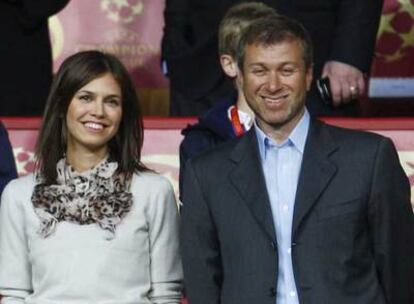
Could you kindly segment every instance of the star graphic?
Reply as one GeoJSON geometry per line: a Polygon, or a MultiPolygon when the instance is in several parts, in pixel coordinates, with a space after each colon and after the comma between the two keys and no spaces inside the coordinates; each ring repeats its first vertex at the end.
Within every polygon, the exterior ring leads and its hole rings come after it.
{"type": "Polygon", "coordinates": [[[413,2],[412,4],[410,0],[399,0],[398,2],[400,3],[402,7],[402,11],[406,11],[411,14],[410,15],[414,17],[414,7],[413,2]]]}
{"type": "Polygon", "coordinates": [[[137,15],[142,13],[143,9],[143,4],[144,3],[140,2],[134,6],[132,6],[132,11],[134,15],[137,15]]]}
{"type": "Polygon", "coordinates": [[[401,47],[403,50],[406,47],[413,47],[414,45],[414,27],[412,27],[409,33],[401,34],[400,35],[403,41],[403,43],[401,47]]]}
{"type": "Polygon", "coordinates": [[[398,0],[399,5],[400,4],[396,10],[382,15],[380,22],[378,34],[377,39],[378,39],[385,33],[389,33],[397,35],[403,40],[401,47],[393,54],[383,54],[379,53],[378,55],[383,58],[388,62],[392,62],[400,60],[405,57],[407,52],[407,48],[414,47],[414,27],[407,33],[401,33],[397,32],[392,23],[394,18],[399,14],[403,13],[407,13],[414,19],[414,7],[410,1],[411,0],[398,0]]]}

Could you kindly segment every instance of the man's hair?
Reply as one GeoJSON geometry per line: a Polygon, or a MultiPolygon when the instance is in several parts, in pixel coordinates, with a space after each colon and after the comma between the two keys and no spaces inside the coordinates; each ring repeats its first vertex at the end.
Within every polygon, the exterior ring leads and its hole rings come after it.
{"type": "Polygon", "coordinates": [[[238,42],[243,31],[256,19],[274,15],[277,14],[276,10],[263,3],[257,2],[244,2],[230,7],[224,16],[219,26],[218,37],[219,55],[227,54],[235,58],[238,42]]]}
{"type": "Polygon", "coordinates": [[[245,54],[245,50],[248,45],[258,45],[269,46],[281,43],[281,42],[298,40],[302,47],[304,64],[307,70],[313,66],[313,49],[311,40],[309,35],[305,28],[297,21],[288,17],[280,15],[271,16],[255,19],[245,30],[240,37],[235,58],[241,71],[243,71],[243,65],[245,54]]]}
{"type": "Polygon", "coordinates": [[[122,117],[117,134],[108,142],[110,160],[118,162],[118,173],[130,178],[134,172],[147,170],[140,162],[141,151],[143,140],[143,125],[142,116],[133,82],[124,66],[115,56],[97,51],[83,51],[75,54],[67,58],[60,67],[52,84],[51,90],[47,101],[42,124],[36,146],[36,160],[38,172],[48,185],[56,182],[56,164],[66,154],[68,129],[67,131],[66,117],[69,105],[77,91],[93,80],[103,76],[108,73],[113,76],[120,88],[122,101],[122,117]]]}

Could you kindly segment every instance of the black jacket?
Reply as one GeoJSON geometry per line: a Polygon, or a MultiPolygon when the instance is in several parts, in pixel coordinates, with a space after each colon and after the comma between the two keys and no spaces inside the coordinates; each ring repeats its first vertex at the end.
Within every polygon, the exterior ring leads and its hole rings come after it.
{"type": "Polygon", "coordinates": [[[0,76],[0,116],[29,116],[42,114],[52,79],[52,56],[47,21],[48,17],[56,13],[66,5],[69,0],[2,0],[0,4],[0,18],[1,22],[0,33],[0,65],[2,69],[0,76]]]}
{"type": "Polygon", "coordinates": [[[189,125],[182,131],[183,139],[180,144],[179,151],[180,164],[179,175],[179,184],[180,192],[181,194],[184,173],[186,164],[188,160],[212,148],[233,138],[237,138],[227,114],[228,108],[235,103],[224,100],[219,102],[211,109],[199,117],[198,122],[193,125],[189,125]]]}

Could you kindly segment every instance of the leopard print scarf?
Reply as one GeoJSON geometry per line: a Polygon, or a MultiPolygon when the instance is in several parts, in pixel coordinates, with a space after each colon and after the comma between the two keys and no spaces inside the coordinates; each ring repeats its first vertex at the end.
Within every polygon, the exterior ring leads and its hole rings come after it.
{"type": "Polygon", "coordinates": [[[57,164],[57,184],[49,185],[43,184],[41,178],[37,177],[38,182],[35,187],[31,198],[35,212],[42,222],[38,233],[45,238],[52,234],[55,230],[58,222],[65,221],[83,225],[96,223],[105,231],[105,239],[112,239],[115,234],[116,226],[126,215],[130,210],[133,202],[131,193],[127,191],[129,185],[119,176],[115,172],[118,166],[117,162],[110,162],[106,159],[90,170],[80,173],[76,172],[71,166],[66,163],[66,159],[61,159],[57,164]]]}

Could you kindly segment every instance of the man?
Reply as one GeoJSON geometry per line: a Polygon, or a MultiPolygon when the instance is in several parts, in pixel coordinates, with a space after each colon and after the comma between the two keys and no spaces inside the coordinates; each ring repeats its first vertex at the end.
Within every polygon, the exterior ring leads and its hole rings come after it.
{"type": "Polygon", "coordinates": [[[256,116],[256,124],[246,135],[189,161],[184,178],[181,239],[185,284],[190,304],[242,304],[246,303],[275,304],[404,304],[414,303],[414,220],[410,202],[410,189],[408,181],[399,163],[396,151],[391,141],[378,135],[333,127],[311,119],[305,107],[305,99],[312,80],[312,47],[305,30],[296,22],[284,17],[268,17],[254,22],[241,37],[238,49],[237,58],[241,74],[241,83],[247,101],[256,116]]]}
{"type": "Polygon", "coordinates": [[[237,63],[235,59],[238,44],[242,33],[255,19],[276,14],[274,9],[260,2],[244,2],[233,6],[228,10],[220,23],[218,34],[219,53],[221,66],[226,76],[232,79],[238,95],[218,100],[212,108],[200,116],[197,123],[189,126],[182,131],[184,138],[180,145],[180,157],[179,184],[181,193],[183,176],[185,171],[185,163],[191,158],[226,141],[242,135],[253,125],[253,113],[246,101],[238,80],[238,72],[237,63]]]}
{"type": "MultiPolygon", "coordinates": [[[[325,103],[320,97],[314,83],[307,102],[310,113],[314,115],[358,115],[358,105],[354,102],[365,90],[364,76],[370,69],[383,0],[320,0],[316,1],[300,0],[259,0],[276,9],[279,13],[288,15],[302,22],[310,34],[315,48],[314,71],[315,78],[330,77],[333,103],[325,103]]],[[[162,44],[162,56],[165,61],[170,81],[170,103],[171,115],[193,115],[200,114],[213,105],[216,100],[227,97],[233,89],[231,83],[222,72],[217,53],[217,29],[221,19],[229,7],[240,2],[249,2],[246,0],[166,0],[164,34],[162,44]]]]}

